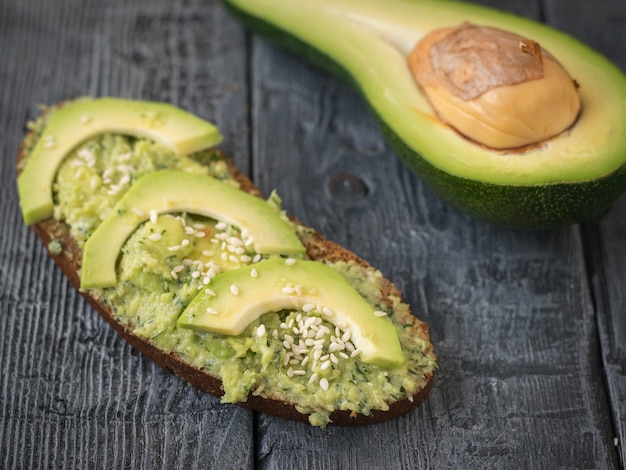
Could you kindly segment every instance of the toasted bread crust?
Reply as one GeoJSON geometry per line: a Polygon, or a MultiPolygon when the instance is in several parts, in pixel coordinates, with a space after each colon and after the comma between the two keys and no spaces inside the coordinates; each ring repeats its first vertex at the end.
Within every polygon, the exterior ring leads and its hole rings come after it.
{"type": "MultiPolygon", "coordinates": [[[[111,309],[101,303],[87,291],[80,291],[80,273],[82,254],[67,225],[54,219],[49,219],[31,226],[51,257],[71,283],[97,312],[128,342],[137,350],[148,357],[161,367],[179,377],[198,389],[220,398],[223,394],[222,381],[206,371],[192,366],[175,353],[162,350],[146,339],[134,333],[130,329],[116,321],[111,309]],[[50,243],[54,240],[61,244],[62,250],[58,252],[49,250],[50,243]]],[[[331,413],[330,420],[333,425],[361,425],[381,422],[404,414],[411,411],[425,399],[432,388],[434,377],[434,373],[426,377],[426,385],[414,394],[397,401],[390,403],[387,411],[374,410],[371,415],[355,414],[348,411],[336,410],[331,413]]],[[[310,230],[311,236],[303,242],[307,249],[307,254],[311,259],[331,261],[350,261],[365,267],[372,267],[367,262],[350,251],[327,239],[316,231],[310,230]]],[[[304,422],[308,422],[308,415],[296,411],[296,404],[269,397],[255,395],[251,393],[246,402],[237,403],[243,407],[286,419],[304,422]]],[[[401,319],[405,324],[412,324],[415,336],[429,343],[428,355],[435,357],[427,325],[408,313],[401,319]]],[[[232,175],[240,185],[241,189],[251,194],[261,197],[261,193],[251,180],[238,170],[229,158],[222,156],[232,175]]],[[[400,291],[386,278],[383,284],[383,296],[401,298],[400,291]]],[[[17,163],[18,175],[25,155],[23,143],[18,154],[17,163]]]]}

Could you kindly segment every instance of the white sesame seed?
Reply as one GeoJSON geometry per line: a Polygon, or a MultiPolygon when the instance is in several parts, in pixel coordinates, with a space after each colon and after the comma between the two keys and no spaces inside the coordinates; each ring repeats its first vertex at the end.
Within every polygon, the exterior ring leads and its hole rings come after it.
{"type": "Polygon", "coordinates": [[[290,341],[284,340],[283,342],[283,346],[287,349],[291,349],[292,343],[288,342],[290,341]]]}
{"type": "Polygon", "coordinates": [[[349,356],[344,352],[340,352],[339,355],[341,357],[344,359],[349,359],[349,356]]]}
{"type": "Polygon", "coordinates": [[[263,324],[262,324],[257,328],[256,335],[259,337],[261,337],[265,335],[266,331],[265,325],[263,324]]]}
{"type": "Polygon", "coordinates": [[[139,208],[133,208],[132,211],[137,217],[144,217],[145,214],[144,211],[139,208]]]}
{"type": "Polygon", "coordinates": [[[205,232],[197,231],[192,235],[196,238],[204,238],[206,237],[206,233],[205,232]]]}
{"type": "Polygon", "coordinates": [[[326,360],[321,364],[320,369],[323,370],[327,369],[331,365],[331,361],[330,360],[326,360]]]}
{"type": "Polygon", "coordinates": [[[338,364],[338,359],[334,353],[331,353],[330,355],[330,359],[332,363],[338,364]]]}
{"type": "Polygon", "coordinates": [[[308,313],[315,309],[315,305],[311,303],[308,303],[302,306],[302,310],[306,313],[308,313]]]}
{"type": "Polygon", "coordinates": [[[172,252],[180,250],[181,246],[179,245],[173,245],[175,246],[171,246],[167,249],[172,252]]]}
{"type": "Polygon", "coordinates": [[[126,174],[120,180],[118,184],[118,185],[123,186],[127,185],[130,181],[131,178],[130,175],[126,174]]]}
{"type": "Polygon", "coordinates": [[[239,259],[238,257],[234,255],[231,255],[228,257],[231,262],[235,263],[239,263],[239,259]]]}
{"type": "Polygon", "coordinates": [[[318,375],[317,373],[313,373],[309,379],[309,383],[312,383],[316,381],[318,377],[318,375]]]}
{"type": "Polygon", "coordinates": [[[327,391],[329,388],[329,383],[327,379],[326,378],[322,378],[319,383],[321,388],[325,391],[327,391]]]}
{"type": "Polygon", "coordinates": [[[152,234],[148,236],[148,239],[152,241],[159,241],[162,239],[162,235],[159,233],[152,233],[152,234]]]}
{"type": "Polygon", "coordinates": [[[378,310],[374,312],[374,315],[378,317],[383,317],[387,315],[387,314],[388,313],[381,311],[378,310]]]}
{"type": "Polygon", "coordinates": [[[295,375],[299,375],[301,376],[306,375],[306,371],[304,370],[296,369],[298,370],[294,370],[293,373],[295,375]]]}
{"type": "Polygon", "coordinates": [[[341,340],[344,343],[348,342],[351,338],[351,334],[350,330],[348,330],[342,335],[341,340]]]}
{"type": "Polygon", "coordinates": [[[203,250],[202,253],[202,255],[208,257],[213,256],[214,253],[212,251],[208,250],[203,250]]]}
{"type": "Polygon", "coordinates": [[[157,219],[158,215],[156,211],[156,210],[153,209],[149,211],[149,216],[150,222],[154,223],[153,224],[157,222],[157,219]]]}
{"type": "Polygon", "coordinates": [[[239,290],[237,286],[233,284],[230,286],[230,290],[233,295],[237,296],[239,294],[239,290]]]}
{"type": "Polygon", "coordinates": [[[359,349],[355,349],[350,355],[351,358],[353,358],[360,354],[361,351],[359,349]]]}
{"type": "Polygon", "coordinates": [[[300,366],[304,366],[308,363],[309,359],[309,356],[305,356],[302,360],[300,364],[302,365],[300,366]]]}
{"type": "Polygon", "coordinates": [[[212,278],[210,276],[206,276],[202,279],[202,283],[205,285],[209,284],[212,278]]]}
{"type": "Polygon", "coordinates": [[[414,401],[414,397],[411,395],[410,394],[408,398],[409,402],[413,403],[412,402],[414,401]]]}
{"type": "Polygon", "coordinates": [[[202,274],[198,271],[193,271],[192,274],[191,274],[194,279],[198,279],[201,275],[202,274]]]}
{"type": "Polygon", "coordinates": [[[287,286],[282,288],[282,293],[289,295],[294,293],[295,291],[293,287],[287,286]]]}
{"type": "Polygon", "coordinates": [[[294,372],[292,367],[291,367],[289,367],[287,371],[287,376],[291,378],[292,376],[293,378],[294,372]]]}
{"type": "Polygon", "coordinates": [[[188,246],[190,242],[188,239],[183,239],[181,243],[181,246],[188,246]]]}
{"type": "Polygon", "coordinates": [[[102,178],[104,179],[111,178],[114,172],[114,169],[112,168],[107,168],[102,174],[102,178]]]}
{"type": "Polygon", "coordinates": [[[250,256],[246,255],[242,255],[240,258],[240,260],[242,263],[246,263],[246,264],[250,263],[250,262],[252,258],[250,256]]]}
{"type": "Polygon", "coordinates": [[[224,222],[218,222],[215,227],[219,230],[225,230],[227,228],[227,224],[224,222]]]}
{"type": "Polygon", "coordinates": [[[205,291],[206,294],[212,296],[216,296],[216,294],[212,289],[208,288],[206,288],[205,291]]]}
{"type": "Polygon", "coordinates": [[[174,273],[175,272],[178,273],[182,271],[185,267],[184,265],[178,265],[173,268],[174,273]]]}
{"type": "Polygon", "coordinates": [[[170,274],[171,274],[171,277],[175,280],[179,279],[178,278],[178,276],[176,272],[172,270],[170,274]]]}
{"type": "Polygon", "coordinates": [[[288,266],[291,266],[295,264],[296,263],[296,259],[292,258],[288,258],[285,260],[285,264],[288,266]]]}
{"type": "Polygon", "coordinates": [[[212,314],[218,314],[217,310],[211,307],[208,307],[207,309],[207,313],[212,314]]]}
{"type": "Polygon", "coordinates": [[[329,308],[327,307],[323,307],[321,313],[325,316],[329,317],[333,317],[334,315],[333,311],[329,308]]]}

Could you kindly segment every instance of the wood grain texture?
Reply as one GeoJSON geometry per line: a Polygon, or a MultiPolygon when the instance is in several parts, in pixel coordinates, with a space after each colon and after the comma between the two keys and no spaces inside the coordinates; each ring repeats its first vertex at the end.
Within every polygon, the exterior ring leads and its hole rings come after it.
{"type": "MultiPolygon", "coordinates": [[[[593,288],[601,345],[602,365],[610,402],[617,450],[623,467],[626,460],[626,375],[626,302],[623,284],[626,261],[626,198],[622,197],[605,216],[596,221],[584,225],[585,245],[589,261],[589,275],[593,288]]],[[[622,0],[608,0],[601,2],[589,2],[582,0],[565,3],[552,0],[548,0],[546,8],[548,19],[558,27],[584,41],[593,48],[601,52],[626,73],[626,6],[622,0]],[[596,27],[589,27],[590,18],[596,27]]]]}

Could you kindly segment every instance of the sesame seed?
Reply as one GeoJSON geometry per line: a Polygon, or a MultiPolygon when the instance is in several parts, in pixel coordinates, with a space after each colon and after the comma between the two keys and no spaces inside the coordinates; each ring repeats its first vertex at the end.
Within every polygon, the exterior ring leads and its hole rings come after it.
{"type": "Polygon", "coordinates": [[[263,324],[261,324],[257,329],[256,333],[258,337],[261,337],[265,335],[266,331],[265,325],[263,324]]]}
{"type": "Polygon", "coordinates": [[[387,314],[388,313],[381,311],[378,310],[374,312],[374,315],[378,317],[383,317],[387,315],[387,314]]]}
{"type": "Polygon", "coordinates": [[[238,257],[234,255],[230,255],[228,258],[231,262],[235,263],[239,263],[239,258],[236,258],[238,257]]]}
{"type": "Polygon", "coordinates": [[[239,294],[239,290],[237,286],[233,284],[230,286],[230,290],[233,295],[237,296],[239,294]]]}
{"type": "Polygon", "coordinates": [[[198,231],[192,234],[196,238],[204,238],[206,237],[206,233],[204,232],[198,231]]]}
{"type": "Polygon", "coordinates": [[[302,306],[302,310],[306,313],[308,313],[315,309],[315,305],[311,303],[308,303],[302,306]]]}
{"type": "Polygon", "coordinates": [[[331,365],[331,361],[330,360],[326,360],[321,364],[320,369],[323,370],[327,369],[331,365]]]}
{"type": "Polygon", "coordinates": [[[227,224],[224,222],[218,222],[215,227],[219,230],[225,230],[227,228],[227,224]]]}
{"type": "Polygon", "coordinates": [[[360,354],[361,351],[359,349],[355,349],[350,355],[351,358],[353,358],[360,354]]]}
{"type": "Polygon", "coordinates": [[[329,317],[333,317],[334,315],[333,311],[329,308],[327,307],[323,307],[321,313],[326,316],[329,317]]]}
{"type": "Polygon", "coordinates": [[[325,391],[327,391],[329,388],[329,383],[327,379],[326,378],[322,378],[320,381],[320,387],[325,391]]]}
{"type": "Polygon", "coordinates": [[[139,208],[133,208],[132,211],[137,217],[144,217],[145,214],[144,211],[139,208]]]}
{"type": "Polygon", "coordinates": [[[302,375],[300,376],[306,375],[306,371],[304,370],[296,369],[298,370],[294,370],[293,373],[295,375],[302,375]]]}
{"type": "Polygon", "coordinates": [[[205,291],[206,294],[212,296],[216,296],[216,294],[212,289],[208,288],[206,288],[205,291]]]}
{"type": "Polygon", "coordinates": [[[258,277],[258,271],[254,268],[253,268],[250,273],[251,277],[256,278],[258,277]]]}
{"type": "Polygon", "coordinates": [[[184,265],[178,265],[173,268],[174,273],[175,272],[178,273],[182,271],[185,267],[184,265]]]}
{"type": "Polygon", "coordinates": [[[349,357],[346,353],[342,352],[340,352],[339,355],[341,357],[344,359],[349,359],[349,357]]]}
{"type": "Polygon", "coordinates": [[[330,359],[332,363],[338,364],[338,359],[334,353],[331,353],[330,355],[330,359]]]}
{"type": "Polygon", "coordinates": [[[282,293],[289,295],[294,293],[295,291],[293,287],[287,286],[282,288],[282,293]]]}
{"type": "Polygon", "coordinates": [[[202,281],[203,284],[205,285],[209,284],[212,278],[209,276],[205,276],[202,281]]]}
{"type": "Polygon", "coordinates": [[[212,251],[208,250],[204,250],[203,252],[202,250],[202,255],[208,257],[213,256],[214,253],[212,251]]]}
{"type": "Polygon", "coordinates": [[[170,273],[172,278],[175,280],[179,279],[178,278],[178,276],[176,272],[172,270],[170,273]]]}
{"type": "Polygon", "coordinates": [[[317,373],[313,373],[310,378],[309,381],[309,383],[312,383],[316,381],[318,377],[318,374],[317,373]]]}
{"type": "Polygon", "coordinates": [[[150,222],[154,223],[153,224],[157,222],[157,219],[158,215],[156,211],[156,210],[153,209],[149,211],[149,216],[150,222]]]}
{"type": "Polygon", "coordinates": [[[194,279],[198,279],[200,277],[201,273],[198,271],[193,271],[192,274],[191,274],[194,279]]]}
{"type": "Polygon", "coordinates": [[[162,239],[162,235],[159,233],[152,233],[152,234],[148,236],[148,239],[152,241],[159,241],[162,239]]]}
{"type": "Polygon", "coordinates": [[[188,239],[183,239],[181,243],[181,246],[188,246],[190,242],[188,239]]]}
{"type": "Polygon", "coordinates": [[[287,349],[291,349],[292,343],[288,342],[290,341],[284,340],[283,342],[283,346],[287,349]]]}
{"type": "Polygon", "coordinates": [[[180,250],[181,246],[179,245],[173,245],[175,246],[171,246],[167,249],[172,252],[180,250]]]}
{"type": "Polygon", "coordinates": [[[285,260],[285,264],[288,266],[291,266],[295,264],[296,263],[296,259],[292,258],[288,258],[285,260]]]}
{"type": "Polygon", "coordinates": [[[207,309],[207,313],[212,314],[218,314],[217,310],[211,307],[208,307],[207,309]]]}
{"type": "Polygon", "coordinates": [[[263,257],[259,254],[256,254],[253,258],[252,262],[254,263],[258,263],[261,259],[263,257]]]}

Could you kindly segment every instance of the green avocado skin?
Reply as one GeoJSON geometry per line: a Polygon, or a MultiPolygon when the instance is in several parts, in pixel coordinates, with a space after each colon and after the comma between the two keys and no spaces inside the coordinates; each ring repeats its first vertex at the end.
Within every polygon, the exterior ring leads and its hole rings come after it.
{"type": "MultiPolygon", "coordinates": [[[[626,189],[626,163],[603,177],[586,181],[528,185],[510,185],[494,184],[454,175],[438,168],[429,162],[397,136],[384,120],[370,107],[378,122],[386,140],[411,171],[428,184],[439,197],[471,215],[501,226],[524,230],[549,230],[589,220],[602,215],[626,189]]],[[[359,93],[361,88],[354,79],[341,65],[307,43],[296,38],[272,24],[252,15],[225,0],[226,9],[246,27],[276,44],[323,68],[346,82],[359,93]]]]}

